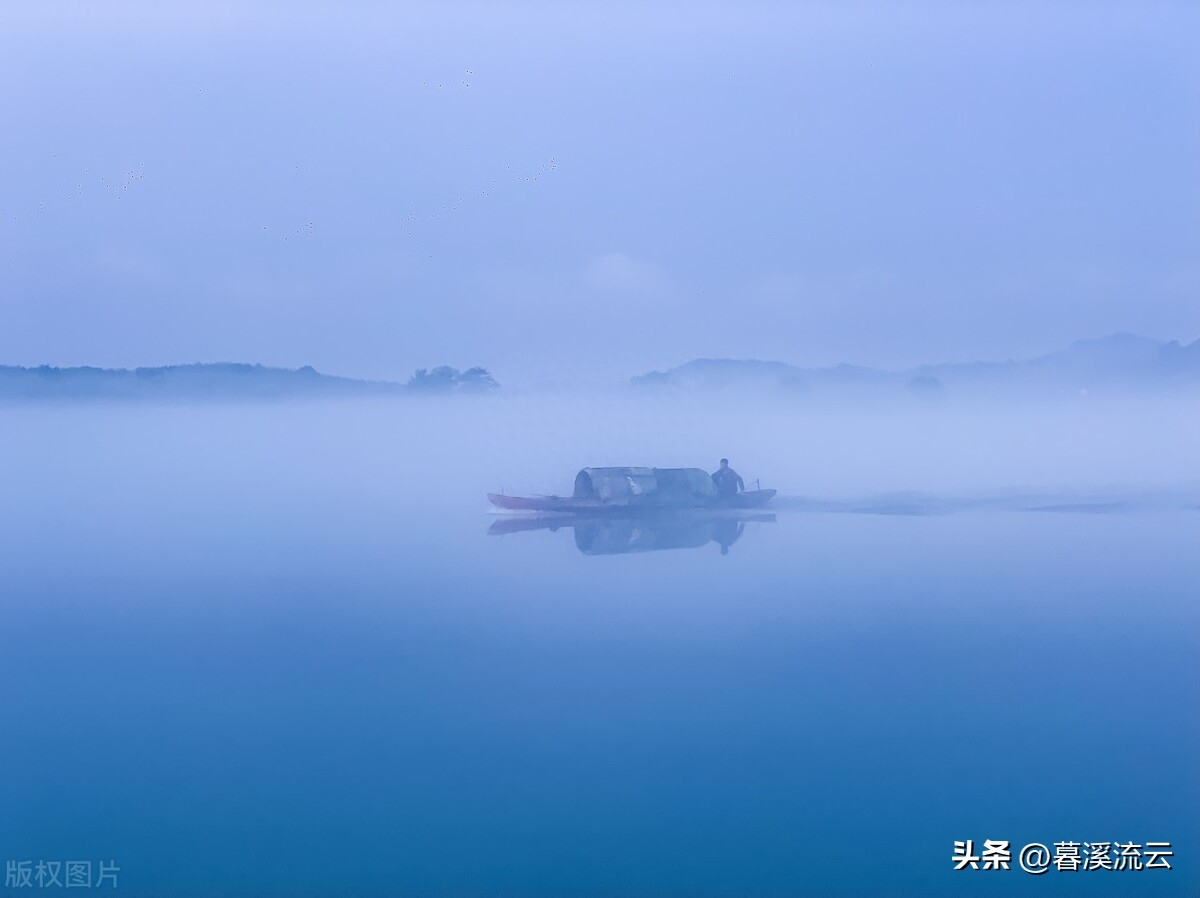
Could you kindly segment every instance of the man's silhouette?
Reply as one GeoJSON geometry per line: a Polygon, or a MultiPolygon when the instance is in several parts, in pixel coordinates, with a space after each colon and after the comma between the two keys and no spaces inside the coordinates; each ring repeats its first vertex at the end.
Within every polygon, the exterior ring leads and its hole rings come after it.
{"type": "Polygon", "coordinates": [[[719,497],[724,498],[731,498],[744,489],[743,479],[730,466],[727,458],[721,458],[719,469],[711,475],[719,497]]]}

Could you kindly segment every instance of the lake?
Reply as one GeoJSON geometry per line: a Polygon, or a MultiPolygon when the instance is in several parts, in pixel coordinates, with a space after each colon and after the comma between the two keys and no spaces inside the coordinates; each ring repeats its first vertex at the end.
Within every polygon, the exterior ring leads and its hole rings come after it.
{"type": "Polygon", "coordinates": [[[0,681],[5,685],[0,846],[5,861],[85,859],[117,865],[121,895],[814,895],[1195,894],[1200,796],[1200,568],[1195,416],[1168,402],[1027,410],[730,408],[558,398],[450,403],[404,401],[270,406],[12,406],[1,409],[0,681]],[[496,534],[483,493],[565,491],[583,464],[714,465],[722,453],[748,478],[782,489],[775,515],[734,530],[599,533],[568,527],[496,534]],[[1023,873],[1015,857],[1023,844],[1171,841],[1173,870],[1023,873]],[[953,870],[954,841],[1010,840],[1012,870],[953,870]]]}

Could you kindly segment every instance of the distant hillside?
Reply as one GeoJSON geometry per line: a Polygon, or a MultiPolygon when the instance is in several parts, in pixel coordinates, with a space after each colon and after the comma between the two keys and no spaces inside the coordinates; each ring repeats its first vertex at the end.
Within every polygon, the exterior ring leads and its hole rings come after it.
{"type": "Polygon", "coordinates": [[[480,391],[495,388],[497,384],[485,370],[477,367],[464,372],[446,366],[429,372],[421,368],[406,385],[391,382],[362,380],[321,374],[310,366],[293,370],[247,364],[217,363],[129,369],[108,369],[92,367],[30,367],[0,366],[0,400],[103,399],[220,400],[272,400],[314,398],[342,398],[406,394],[421,395],[480,391]]]}
{"type": "Polygon", "coordinates": [[[907,393],[930,397],[951,393],[959,395],[1008,394],[1025,396],[1186,389],[1200,387],[1200,339],[1182,347],[1177,341],[1164,343],[1122,332],[1098,339],[1078,341],[1066,349],[1026,361],[985,362],[927,365],[899,371],[887,371],[844,364],[832,367],[804,368],[774,361],[715,359],[698,359],[663,372],[657,371],[631,378],[634,385],[644,389],[694,389],[871,395],[907,393]]]}

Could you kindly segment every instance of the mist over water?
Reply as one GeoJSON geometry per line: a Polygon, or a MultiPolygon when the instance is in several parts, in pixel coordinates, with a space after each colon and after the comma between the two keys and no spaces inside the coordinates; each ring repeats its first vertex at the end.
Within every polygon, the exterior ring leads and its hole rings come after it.
{"type": "MultiPolygon", "coordinates": [[[[1197,632],[1200,426],[1191,400],[1140,398],[974,407],[937,404],[832,406],[689,396],[531,396],[281,404],[9,406],[1,410],[0,681],[6,684],[0,839],[10,857],[115,859],[124,895],[329,894],[1007,894],[1026,886],[1027,873],[951,873],[952,841],[1172,840],[1178,853],[1172,873],[1084,873],[1088,894],[1179,894],[1195,889],[1200,708],[1197,632]],[[774,520],[750,521],[725,555],[716,543],[600,557],[583,553],[568,528],[493,535],[485,492],[566,494],[582,465],[706,466],[725,455],[746,480],[781,490],[774,520]]],[[[1077,894],[1078,881],[1053,871],[1037,882],[1046,893],[1077,894]]]]}
{"type": "Polygon", "coordinates": [[[586,465],[698,466],[712,470],[725,455],[746,479],[780,490],[781,497],[844,500],[908,490],[964,498],[1045,493],[1059,497],[1173,493],[1182,500],[1200,485],[1194,464],[1200,439],[1195,399],[1146,396],[984,405],[890,403],[840,405],[691,394],[642,396],[611,394],[575,395],[258,404],[6,406],[1,448],[18,476],[9,479],[10,511],[54,521],[61,528],[87,519],[174,512],[204,519],[233,502],[251,502],[257,511],[275,516],[293,504],[309,516],[366,495],[394,509],[421,509],[425,515],[487,509],[484,493],[502,488],[514,494],[569,494],[575,472],[586,465]]]}
{"type": "Polygon", "coordinates": [[[41,892],[40,863],[114,864],[128,898],[659,898],[1200,894],[1200,340],[1199,4],[695,3],[87,2],[0,3],[0,823],[5,896],[41,892]],[[653,508],[560,518],[496,514],[486,493],[568,495],[582,466],[715,467],[726,456],[749,486],[778,491],[769,507],[653,508]],[[1173,870],[1022,873],[1021,845],[1171,842],[1173,870]],[[953,872],[954,842],[1010,842],[1013,870],[953,872]]]}

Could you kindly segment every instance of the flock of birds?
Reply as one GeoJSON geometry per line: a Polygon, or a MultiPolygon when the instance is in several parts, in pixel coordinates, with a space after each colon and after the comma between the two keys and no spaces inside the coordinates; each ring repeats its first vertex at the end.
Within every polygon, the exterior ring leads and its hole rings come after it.
{"type": "MultiPolygon", "coordinates": [[[[505,184],[530,183],[540,181],[558,170],[558,162],[553,157],[534,169],[523,171],[509,167],[504,178],[492,178],[486,186],[442,203],[425,211],[412,205],[400,221],[400,228],[415,243],[420,237],[424,226],[447,220],[467,207],[473,201],[483,201],[494,197],[505,184]]],[[[261,229],[264,235],[285,241],[295,241],[316,236],[315,222],[310,221],[300,227],[279,229],[264,225],[261,229]]]]}
{"type": "MultiPolygon", "coordinates": [[[[459,88],[469,88],[470,86],[468,79],[472,76],[471,70],[466,70],[463,78],[456,85],[448,82],[435,82],[437,90],[448,86],[452,89],[459,88]]],[[[430,86],[430,81],[423,81],[422,85],[426,87],[430,86]]]]}
{"type": "MultiPolygon", "coordinates": [[[[139,168],[125,173],[110,182],[107,177],[101,176],[99,182],[102,190],[110,196],[118,200],[122,199],[131,186],[144,179],[145,175],[144,163],[139,163],[139,168]]],[[[76,191],[67,195],[66,200],[71,201],[76,201],[82,196],[83,184],[76,184],[76,191]]],[[[85,169],[84,174],[89,174],[89,170],[85,169]]]]}
{"type": "Polygon", "coordinates": [[[112,177],[92,173],[90,169],[85,169],[74,187],[64,191],[52,190],[48,198],[40,201],[24,215],[17,211],[0,210],[0,218],[8,218],[19,223],[27,217],[40,217],[53,208],[55,201],[64,201],[70,203],[77,203],[88,193],[98,187],[102,196],[119,200],[124,198],[129,190],[145,178],[145,164],[140,162],[138,168],[112,177]]]}
{"type": "MultiPolygon", "coordinates": [[[[531,170],[522,171],[510,166],[503,177],[494,178],[485,186],[429,209],[410,208],[400,224],[410,237],[417,237],[423,225],[446,219],[464,209],[472,201],[487,200],[495,196],[507,184],[533,183],[543,180],[558,170],[557,160],[553,157],[531,170]]],[[[84,177],[67,192],[53,191],[48,199],[40,201],[28,214],[32,217],[40,217],[52,209],[56,199],[77,204],[91,191],[98,187],[101,196],[121,200],[147,176],[143,164],[138,169],[126,171],[115,177],[92,175],[90,169],[84,169],[84,177]]],[[[274,228],[268,225],[261,225],[262,235],[285,241],[293,241],[315,236],[316,230],[315,221],[308,221],[297,227],[274,228]]],[[[0,219],[6,218],[20,223],[26,216],[14,211],[0,210],[0,219]]]]}
{"type": "MultiPolygon", "coordinates": [[[[314,223],[310,221],[306,226],[302,226],[293,230],[279,231],[277,236],[281,236],[283,241],[288,241],[292,239],[299,239],[303,237],[311,237],[315,234],[314,223]]],[[[261,229],[269,234],[273,233],[269,227],[264,225],[261,229]]]]}
{"type": "MultiPolygon", "coordinates": [[[[558,170],[557,160],[552,157],[531,170],[520,170],[509,165],[505,174],[491,179],[486,185],[435,206],[423,209],[411,206],[399,223],[401,229],[414,244],[414,249],[421,251],[417,245],[426,226],[438,221],[444,221],[459,213],[473,203],[492,199],[507,186],[515,184],[530,184],[544,180],[558,170]]],[[[11,209],[0,209],[0,218],[20,223],[27,218],[40,217],[51,211],[57,201],[78,204],[98,188],[100,196],[122,201],[146,176],[145,163],[139,163],[137,167],[114,176],[97,174],[86,168],[72,189],[56,190],[23,215],[11,209]]],[[[265,224],[261,225],[261,236],[283,242],[293,242],[313,237],[317,234],[316,222],[309,220],[298,226],[275,227],[265,224]]],[[[422,82],[426,86],[433,86],[437,89],[468,89],[473,72],[467,69],[459,81],[422,82]]]]}
{"type": "Polygon", "coordinates": [[[423,223],[438,221],[439,217],[445,219],[460,211],[472,201],[486,200],[492,198],[500,189],[503,184],[530,183],[542,180],[558,170],[558,162],[552,157],[535,169],[522,172],[512,167],[508,168],[504,179],[494,178],[484,187],[467,194],[461,195],[453,200],[449,200],[434,208],[427,211],[411,207],[402,222],[402,226],[408,233],[410,237],[417,237],[423,223]]]}

